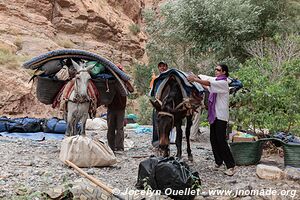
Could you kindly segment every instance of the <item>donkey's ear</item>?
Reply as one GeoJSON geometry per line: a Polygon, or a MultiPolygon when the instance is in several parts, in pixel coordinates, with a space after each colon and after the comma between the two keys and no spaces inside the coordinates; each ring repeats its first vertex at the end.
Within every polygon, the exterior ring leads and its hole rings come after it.
{"type": "Polygon", "coordinates": [[[86,70],[89,71],[93,69],[97,64],[96,62],[95,64],[93,64],[89,66],[86,67],[86,70]]]}
{"type": "Polygon", "coordinates": [[[77,71],[79,71],[81,68],[81,66],[76,63],[76,62],[71,59],[72,63],[72,64],[76,70],[77,71]]]}
{"type": "Polygon", "coordinates": [[[161,102],[158,100],[152,101],[154,100],[150,99],[150,102],[154,108],[158,111],[161,111],[161,106],[162,108],[161,102]]]}

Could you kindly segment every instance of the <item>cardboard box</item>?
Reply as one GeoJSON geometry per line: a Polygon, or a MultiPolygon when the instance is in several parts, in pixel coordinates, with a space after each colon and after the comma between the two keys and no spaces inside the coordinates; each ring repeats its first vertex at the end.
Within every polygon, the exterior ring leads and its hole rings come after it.
{"type": "Polygon", "coordinates": [[[234,135],[232,139],[232,142],[250,142],[258,140],[257,139],[257,137],[249,138],[241,137],[237,137],[239,136],[234,135]]]}

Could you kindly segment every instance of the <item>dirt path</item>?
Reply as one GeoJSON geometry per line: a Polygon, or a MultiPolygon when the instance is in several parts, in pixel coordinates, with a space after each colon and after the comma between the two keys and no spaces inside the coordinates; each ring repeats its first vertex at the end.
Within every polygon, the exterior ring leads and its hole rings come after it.
{"type": "MultiPolygon", "coordinates": [[[[0,199],[40,199],[40,193],[54,187],[68,183],[72,183],[81,177],[75,172],[62,163],[58,158],[60,146],[60,141],[50,140],[40,142],[24,139],[9,138],[0,136],[0,156],[1,160],[0,165],[0,199]]],[[[196,198],[200,199],[242,199],[246,200],[251,199],[292,199],[290,195],[260,196],[241,195],[236,198],[229,197],[224,195],[219,197],[208,195],[209,190],[215,189],[219,190],[223,189],[232,190],[275,190],[279,191],[286,190],[295,190],[296,194],[295,199],[300,199],[300,186],[299,182],[291,181],[286,179],[273,181],[259,179],[256,175],[256,166],[248,166],[238,167],[238,173],[232,177],[225,176],[222,171],[215,171],[210,167],[214,165],[212,153],[208,142],[192,142],[192,150],[194,157],[194,162],[189,164],[191,167],[199,172],[205,197],[201,196],[196,198]]],[[[137,134],[131,131],[128,135],[128,139],[134,142],[134,147],[125,151],[124,155],[117,154],[118,163],[114,167],[94,168],[89,168],[83,169],[89,174],[103,181],[112,187],[116,187],[123,191],[127,189],[135,189],[135,185],[137,177],[139,163],[154,153],[149,146],[151,134],[137,134]]],[[[261,163],[272,164],[283,169],[283,159],[277,155],[268,156],[264,154],[261,163]]],[[[171,145],[171,154],[175,154],[175,145],[171,145]]],[[[183,157],[187,160],[187,155],[184,147],[183,157]]],[[[105,138],[105,131],[97,134],[105,138]]]]}

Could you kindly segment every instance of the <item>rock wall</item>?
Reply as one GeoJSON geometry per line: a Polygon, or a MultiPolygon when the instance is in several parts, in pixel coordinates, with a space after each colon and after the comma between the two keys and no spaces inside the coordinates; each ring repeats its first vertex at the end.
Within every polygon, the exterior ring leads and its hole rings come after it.
{"type": "Polygon", "coordinates": [[[62,48],[76,48],[91,51],[103,56],[114,62],[122,63],[124,65],[129,65],[135,61],[144,61],[146,57],[145,54],[145,43],[147,38],[143,32],[131,31],[132,27],[140,27],[142,19],[142,9],[144,6],[144,0],[10,0],[8,4],[6,1],[0,1],[0,42],[10,46],[17,54],[35,56],[47,51],[62,48]]]}
{"type": "MultiPolygon", "coordinates": [[[[5,1],[1,0],[0,5],[0,81],[1,86],[0,91],[0,115],[14,116],[49,117],[53,116],[62,117],[59,111],[41,103],[36,99],[35,86],[32,82],[28,84],[32,71],[19,68],[21,63],[33,57],[51,50],[66,48],[81,49],[94,52],[110,60],[115,63],[120,63],[124,66],[129,66],[134,62],[147,62],[147,57],[145,53],[146,37],[145,33],[136,30],[143,27],[142,10],[144,8],[156,7],[162,0],[13,0],[5,1]],[[10,52],[7,57],[13,57],[1,59],[3,49],[10,52]]],[[[98,113],[104,112],[101,106],[98,113]]]]}

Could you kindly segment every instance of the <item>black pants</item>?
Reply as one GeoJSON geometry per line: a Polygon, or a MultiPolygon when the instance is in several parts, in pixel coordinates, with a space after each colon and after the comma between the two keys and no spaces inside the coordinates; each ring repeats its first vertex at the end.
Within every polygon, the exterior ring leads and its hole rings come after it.
{"type": "Polygon", "coordinates": [[[118,150],[124,151],[124,129],[123,131],[124,123],[125,110],[108,110],[107,113],[107,118],[108,130],[107,134],[108,144],[109,146],[113,151],[118,150]]]}
{"type": "Polygon", "coordinates": [[[233,157],[226,140],[226,134],[227,122],[225,121],[220,120],[216,119],[214,123],[210,125],[210,140],[216,164],[220,165],[224,162],[227,168],[231,168],[235,166],[235,163],[233,157]]]}
{"type": "Polygon", "coordinates": [[[152,118],[153,129],[152,140],[152,144],[159,142],[159,137],[157,123],[157,113],[155,109],[153,109],[152,118]]]}

